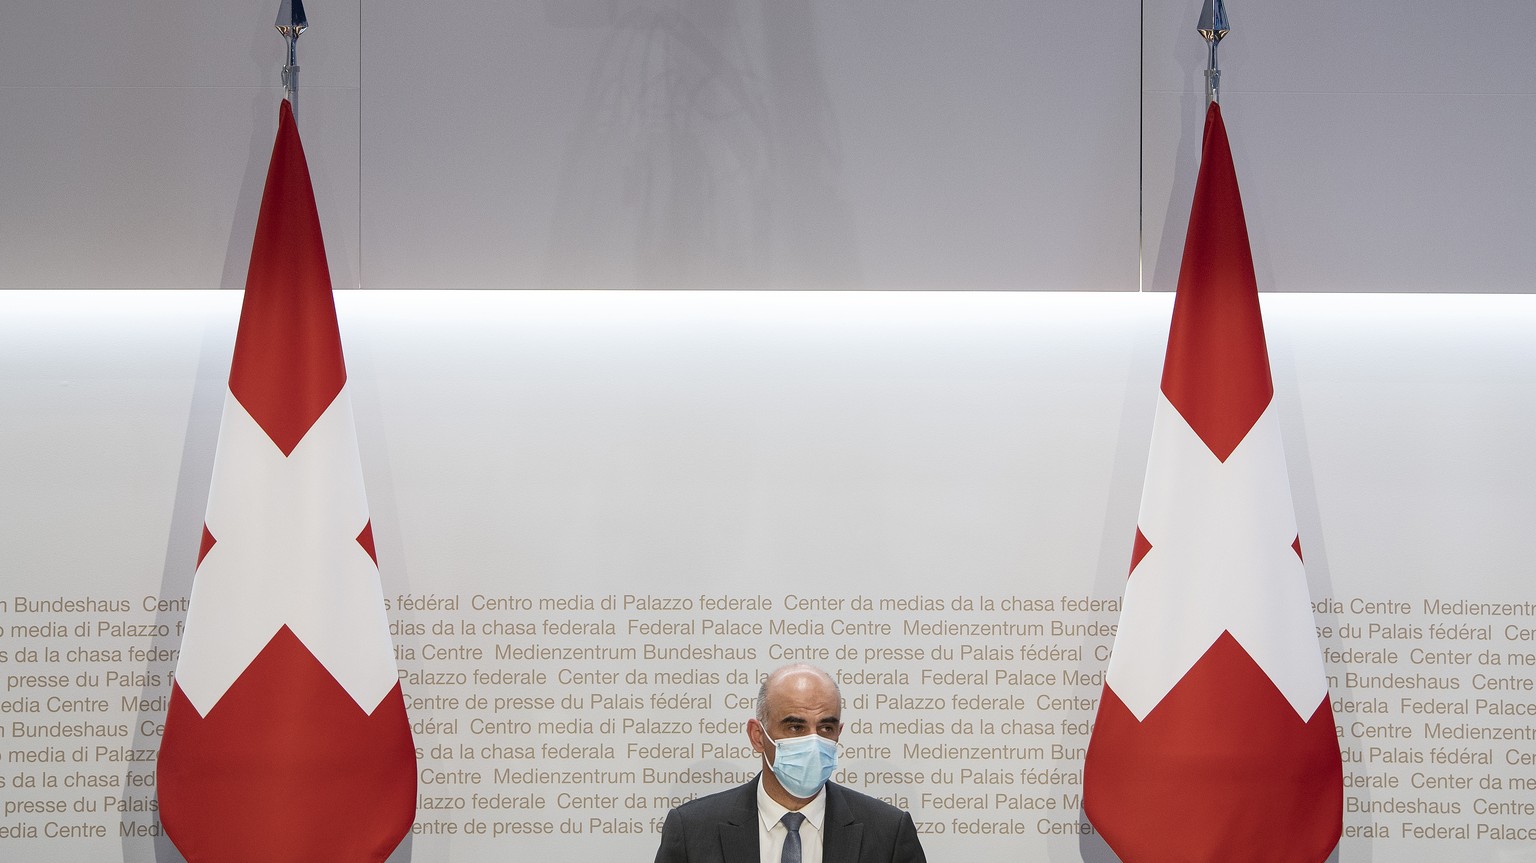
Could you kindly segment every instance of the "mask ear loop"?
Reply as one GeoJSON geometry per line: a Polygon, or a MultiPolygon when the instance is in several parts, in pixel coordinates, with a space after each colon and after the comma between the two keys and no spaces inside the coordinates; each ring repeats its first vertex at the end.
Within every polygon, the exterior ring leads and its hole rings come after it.
{"type": "MultiPolygon", "coordinates": [[[[774,742],[767,732],[761,721],[754,720],[759,734],[764,739],[772,743],[774,742]]],[[[754,753],[761,757],[765,755],[767,747],[761,746],[755,738],[753,744],[754,753]]]]}

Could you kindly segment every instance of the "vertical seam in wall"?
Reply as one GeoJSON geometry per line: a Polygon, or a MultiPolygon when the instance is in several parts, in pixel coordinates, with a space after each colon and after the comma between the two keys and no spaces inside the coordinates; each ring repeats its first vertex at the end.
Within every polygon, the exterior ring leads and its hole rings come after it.
{"type": "Polygon", "coordinates": [[[1145,116],[1146,112],[1145,91],[1145,74],[1146,24],[1145,11],[1146,1],[1142,0],[1139,10],[1138,43],[1138,132],[1137,155],[1138,172],[1137,193],[1137,233],[1138,293],[1145,292],[1145,219],[1144,215],[1145,195],[1145,116]]]}
{"type": "Polygon", "coordinates": [[[357,143],[358,165],[358,193],[357,206],[358,228],[358,267],[357,271],[358,289],[364,289],[365,283],[363,196],[364,196],[363,145],[364,132],[363,117],[364,83],[363,79],[364,61],[363,10],[366,0],[359,0],[357,25],[358,29],[358,136],[357,143]]]}

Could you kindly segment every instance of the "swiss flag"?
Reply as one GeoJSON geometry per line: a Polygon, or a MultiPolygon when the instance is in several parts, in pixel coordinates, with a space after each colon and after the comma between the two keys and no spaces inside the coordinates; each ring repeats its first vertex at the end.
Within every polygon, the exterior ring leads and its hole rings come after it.
{"type": "Polygon", "coordinates": [[[1202,156],[1175,303],[1132,559],[1119,627],[1084,767],[1084,805],[1087,817],[1124,863],[1316,863],[1329,857],[1342,832],[1341,760],[1297,534],[1245,221],[1220,108],[1213,102],[1208,109],[1202,156]]]}
{"type": "Polygon", "coordinates": [[[160,816],[166,833],[190,863],[359,863],[386,859],[411,827],[415,815],[416,753],[399,685],[377,567],[329,274],[307,166],[290,105],[284,100],[258,220],[221,425],[201,548],[158,761],[160,816]]]}

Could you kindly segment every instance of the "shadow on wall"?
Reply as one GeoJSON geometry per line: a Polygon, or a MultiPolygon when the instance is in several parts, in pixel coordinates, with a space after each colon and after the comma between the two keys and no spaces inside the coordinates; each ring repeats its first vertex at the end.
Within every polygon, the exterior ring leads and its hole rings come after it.
{"type": "Polygon", "coordinates": [[[546,18],[556,26],[606,29],[606,41],[569,140],[545,266],[546,288],[674,288],[678,289],[858,287],[853,225],[841,194],[839,140],[818,55],[814,15],[807,0],[546,0],[546,18]]]}
{"type": "MultiPolygon", "coordinates": [[[[219,424],[227,388],[234,320],[222,326],[210,326],[204,334],[188,418],[158,597],[163,601],[153,620],[158,626],[150,646],[154,658],[143,669],[149,682],[139,693],[140,703],[132,746],[136,749],[158,749],[175,666],[180,647],[184,606],[177,610],[177,602],[189,596],[200,547],[219,424]],[[145,732],[152,727],[157,732],[151,735],[145,732]]],[[[185,859],[163,831],[157,810],[152,827],[154,863],[184,863],[185,859]]],[[[126,827],[138,817],[130,813],[123,816],[123,860],[136,859],[130,852],[138,841],[126,827]]],[[[152,769],[155,765],[140,765],[140,769],[152,769]]]]}
{"type": "Polygon", "coordinates": [[[1079,850],[1083,863],[1121,863],[1120,859],[1109,847],[1100,834],[1096,832],[1088,832],[1089,821],[1085,813],[1080,810],[1078,816],[1080,827],[1079,850]]]}

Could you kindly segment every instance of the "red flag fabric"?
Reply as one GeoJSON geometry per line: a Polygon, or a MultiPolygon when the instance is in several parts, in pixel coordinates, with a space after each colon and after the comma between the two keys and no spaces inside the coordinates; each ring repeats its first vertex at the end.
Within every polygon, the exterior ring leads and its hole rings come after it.
{"type": "Polygon", "coordinates": [[[415,815],[416,756],[398,679],[375,556],[332,291],[308,169],[290,105],[284,100],[256,229],[209,496],[204,532],[158,760],[157,790],[163,829],[190,863],[361,863],[386,860],[411,827],[415,815]]]}
{"type": "Polygon", "coordinates": [[[1342,830],[1342,765],[1296,529],[1245,221],[1221,111],[1214,102],[1208,110],[1200,167],[1177,291],[1131,565],[1117,635],[1085,761],[1084,806],[1088,819],[1124,863],[1317,863],[1330,856],[1342,830]]]}

